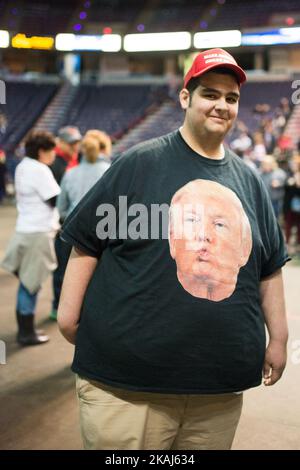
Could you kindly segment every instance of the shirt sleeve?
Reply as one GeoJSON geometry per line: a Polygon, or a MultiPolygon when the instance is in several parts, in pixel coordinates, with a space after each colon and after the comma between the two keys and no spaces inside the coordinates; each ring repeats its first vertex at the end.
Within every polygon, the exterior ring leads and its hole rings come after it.
{"type": "Polygon", "coordinates": [[[57,183],[60,185],[62,179],[66,169],[67,164],[65,163],[64,162],[62,158],[58,157],[56,157],[54,163],[49,167],[57,183]]]}
{"type": "Polygon", "coordinates": [[[121,228],[126,223],[127,211],[126,207],[130,205],[132,201],[136,202],[137,185],[142,183],[142,165],[143,159],[134,147],[126,152],[109,167],[97,182],[81,200],[63,224],[61,238],[68,243],[93,257],[100,258],[103,252],[109,244],[114,245],[122,242],[122,236],[119,232],[119,224],[121,228]],[[126,200],[125,205],[123,203],[123,196],[126,200]]]}
{"type": "Polygon", "coordinates": [[[65,219],[69,209],[70,205],[70,201],[68,193],[68,184],[67,186],[68,173],[66,173],[63,178],[61,182],[61,192],[58,197],[56,204],[57,207],[60,214],[61,219],[63,220],[65,219]]]}
{"type": "Polygon", "coordinates": [[[99,258],[111,239],[116,239],[117,224],[119,201],[119,196],[128,194],[132,178],[134,178],[134,173],[130,164],[125,160],[121,159],[120,161],[113,164],[81,200],[65,221],[62,228],[61,238],[68,243],[86,253],[92,256],[99,258]]]}
{"type": "Polygon", "coordinates": [[[103,251],[107,245],[108,237],[105,233],[101,235],[98,230],[98,225],[101,221],[101,216],[97,216],[100,212],[98,208],[101,206],[105,208],[106,204],[113,211],[115,210],[113,202],[110,198],[109,193],[106,189],[105,183],[100,179],[94,187],[87,193],[76,207],[67,218],[63,225],[62,229],[61,238],[69,244],[93,257],[100,258],[103,251]]]}
{"type": "Polygon", "coordinates": [[[269,196],[263,185],[261,185],[261,198],[263,206],[262,220],[259,223],[263,226],[262,231],[263,245],[261,263],[261,279],[269,276],[285,265],[287,261],[291,259],[288,254],[282,231],[275,216],[269,196]]]}
{"type": "Polygon", "coordinates": [[[60,188],[55,179],[50,169],[45,165],[44,165],[36,175],[34,180],[35,182],[35,188],[42,200],[46,201],[60,194],[60,188]]]}

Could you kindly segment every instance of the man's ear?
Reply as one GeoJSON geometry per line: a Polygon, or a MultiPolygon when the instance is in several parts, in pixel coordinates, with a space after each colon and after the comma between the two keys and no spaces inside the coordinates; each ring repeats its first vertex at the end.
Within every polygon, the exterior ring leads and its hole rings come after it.
{"type": "Polygon", "coordinates": [[[180,91],[179,96],[179,98],[182,109],[184,110],[188,109],[190,102],[190,95],[189,91],[185,88],[184,88],[180,91]]]}

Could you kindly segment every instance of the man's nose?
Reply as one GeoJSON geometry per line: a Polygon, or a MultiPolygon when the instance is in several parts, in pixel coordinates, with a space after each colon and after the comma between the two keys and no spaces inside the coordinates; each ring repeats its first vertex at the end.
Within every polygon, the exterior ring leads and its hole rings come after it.
{"type": "Polygon", "coordinates": [[[228,108],[228,104],[225,97],[221,97],[216,101],[215,105],[215,109],[218,110],[227,110],[228,108]]]}
{"type": "Polygon", "coordinates": [[[213,237],[212,230],[208,223],[204,223],[206,224],[201,224],[201,226],[198,232],[198,235],[199,241],[206,242],[211,242],[213,237]]]}

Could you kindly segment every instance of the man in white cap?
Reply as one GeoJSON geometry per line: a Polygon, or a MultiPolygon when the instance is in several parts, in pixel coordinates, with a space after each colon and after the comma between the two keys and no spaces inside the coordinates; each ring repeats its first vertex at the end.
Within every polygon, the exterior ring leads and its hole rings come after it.
{"type": "Polygon", "coordinates": [[[79,399],[83,441],[86,449],[192,449],[230,449],[240,416],[244,390],[261,385],[263,375],[265,385],[272,385],[279,380],[285,367],[287,332],[281,269],[288,259],[282,235],[274,216],[269,198],[261,180],[243,161],[222,144],[237,116],[241,85],[247,77],[231,55],[220,48],[199,53],[185,77],[179,100],[185,113],[183,126],[170,134],[141,144],[125,152],[86,196],[64,224],[62,237],[74,247],[66,272],[58,316],[59,325],[63,334],[76,347],[72,368],[77,375],[77,391],[79,399]],[[185,257],[180,255],[189,246],[173,239],[172,216],[168,227],[170,205],[174,197],[193,189],[192,203],[200,202],[200,211],[194,213],[187,206],[184,220],[191,235],[191,251],[198,243],[198,255],[191,260],[190,269],[206,284],[205,289],[197,289],[181,271],[185,257]],[[209,201],[195,190],[200,180],[211,181],[209,201]],[[217,255],[213,247],[217,232],[224,253],[217,255]],[[119,215],[111,218],[115,223],[114,231],[107,215],[112,206],[119,215]],[[215,271],[206,264],[214,256],[215,271]],[[269,342],[266,348],[265,324],[269,334],[269,342]],[[226,231],[231,231],[236,240],[235,245],[226,231]],[[224,270],[228,264],[228,287],[224,270]],[[217,279],[220,290],[212,290],[217,279]],[[160,218],[153,218],[159,207],[160,218]],[[235,217],[245,222],[236,224],[235,217]],[[224,208],[219,200],[224,196],[224,208]]]}

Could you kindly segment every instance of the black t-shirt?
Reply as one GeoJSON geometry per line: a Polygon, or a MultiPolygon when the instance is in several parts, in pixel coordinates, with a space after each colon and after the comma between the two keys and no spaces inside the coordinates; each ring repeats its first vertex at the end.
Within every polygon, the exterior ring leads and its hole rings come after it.
{"type": "MultiPolygon", "coordinates": [[[[259,177],[236,156],[227,149],[222,160],[204,158],[196,153],[185,143],[179,131],[141,144],[129,150],[116,161],[83,199],[67,220],[63,228],[63,239],[87,253],[100,259],[87,289],[82,308],[72,369],[81,376],[126,389],[166,393],[197,393],[208,394],[240,391],[260,384],[265,350],[265,327],[259,292],[260,281],[283,266],[288,259],[282,235],[277,223],[265,188],[259,177]],[[139,231],[137,220],[140,207],[132,204],[144,204],[150,211],[153,204],[169,206],[174,195],[180,189],[193,180],[208,180],[219,184],[218,189],[235,193],[234,198],[239,199],[251,227],[252,245],[244,265],[240,268],[234,291],[225,299],[217,301],[197,297],[188,292],[178,280],[175,260],[171,256],[169,243],[165,226],[153,231],[151,239],[147,239],[145,228],[140,238],[134,235],[134,228],[139,231]],[[131,237],[124,240],[124,233],[115,233],[110,224],[108,238],[101,240],[101,234],[108,228],[103,222],[110,204],[116,209],[115,219],[117,229],[121,223],[123,232],[131,224],[131,237]],[[124,207],[119,214],[119,206],[125,206],[120,196],[127,196],[128,214],[127,224],[124,207]]],[[[218,230],[224,228],[218,221],[218,230]]]]}
{"type": "Polygon", "coordinates": [[[55,179],[60,186],[61,182],[61,181],[67,168],[68,164],[66,160],[59,155],[56,155],[56,157],[53,163],[50,167],[51,170],[55,179]]]}

